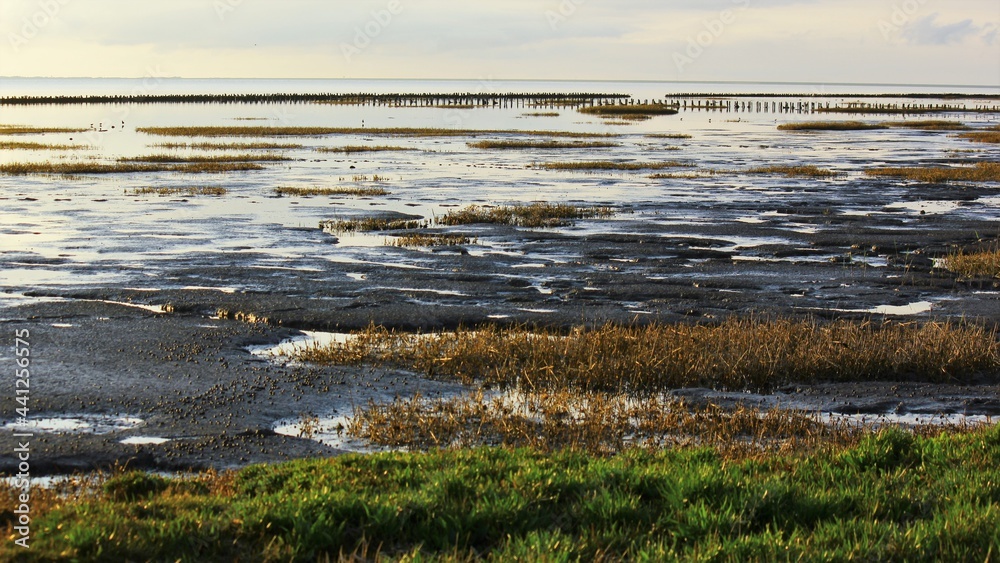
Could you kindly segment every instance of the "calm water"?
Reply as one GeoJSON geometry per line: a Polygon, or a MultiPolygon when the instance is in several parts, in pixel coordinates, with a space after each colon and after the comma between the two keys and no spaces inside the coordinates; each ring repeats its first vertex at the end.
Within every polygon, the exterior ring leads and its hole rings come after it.
{"type": "MultiPolygon", "coordinates": [[[[166,150],[155,145],[167,142],[246,142],[254,139],[207,139],[158,137],[137,133],[135,127],[179,125],[244,125],[370,127],[439,127],[472,129],[573,131],[616,135],[617,148],[582,151],[482,151],[469,148],[470,138],[388,138],[371,135],[339,135],[278,140],[303,144],[302,148],[282,152],[291,159],[255,172],[196,175],[165,172],[148,174],[61,176],[0,176],[0,285],[9,291],[114,284],[169,286],[171,281],[161,276],[171,261],[207,253],[247,254],[261,268],[310,268],[313,261],[381,263],[399,267],[435,268],[434,260],[425,253],[386,248],[384,235],[339,236],[339,244],[323,244],[300,231],[317,229],[320,221],[389,211],[433,218],[459,206],[544,200],[619,206],[653,206],[666,237],[672,226],[696,222],[763,221],[766,217],[723,217],[712,211],[715,205],[782,197],[789,189],[812,186],[817,181],[766,176],[740,176],[664,181],[649,178],[649,173],[582,173],[538,170],[529,165],[541,161],[570,160],[681,161],[697,169],[724,169],[773,164],[812,164],[845,173],[837,182],[862,180],[864,167],[888,163],[947,160],[955,150],[983,150],[948,134],[906,130],[800,135],[778,132],[776,125],[793,120],[858,118],[800,113],[687,111],[642,122],[609,124],[567,108],[558,109],[559,116],[533,117],[534,107],[464,109],[333,106],[302,104],[175,104],[0,107],[0,123],[55,127],[106,128],[104,132],[18,136],[17,141],[86,144],[87,149],[71,151],[0,150],[0,162],[76,161],[114,162],[118,158],[161,153],[216,154],[220,151],[166,150]],[[369,186],[373,174],[388,179],[382,185],[393,194],[383,198],[275,198],[275,186],[369,186]],[[215,186],[229,190],[225,197],[165,197],[128,195],[135,188],[215,186]],[[416,151],[341,155],[317,152],[318,148],[362,144],[394,144],[416,151]],[[648,134],[690,134],[687,140],[654,139],[648,134]]],[[[287,80],[194,80],[149,78],[134,80],[84,79],[1,79],[0,95],[61,94],[328,92],[617,92],[640,98],[662,98],[671,91],[830,92],[830,103],[846,100],[836,92],[927,92],[941,88],[663,83],[287,80]]],[[[899,201],[905,213],[959,213],[977,217],[997,214],[999,198],[987,198],[975,203],[944,201],[899,201]]],[[[605,222],[580,224],[567,233],[628,232],[642,216],[623,214],[605,222]]],[[[982,127],[996,121],[996,114],[935,115],[982,127]]],[[[512,250],[483,239],[470,252],[503,254],[512,250]]],[[[868,207],[854,203],[842,213],[883,213],[884,201],[868,207]]],[[[539,254],[527,258],[538,264],[574,258],[539,254]]],[[[731,240],[738,249],[782,241],[731,240]]],[[[972,93],[995,93],[997,89],[947,88],[972,93]]],[[[249,289],[232,279],[230,289],[249,289]]],[[[495,137],[521,137],[515,133],[495,137]]]]}

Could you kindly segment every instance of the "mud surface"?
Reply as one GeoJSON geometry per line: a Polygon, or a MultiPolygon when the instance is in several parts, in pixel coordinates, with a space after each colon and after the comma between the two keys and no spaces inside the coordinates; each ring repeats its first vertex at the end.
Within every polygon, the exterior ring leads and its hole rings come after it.
{"type": "MultiPolygon", "coordinates": [[[[377,324],[402,330],[437,330],[488,323],[526,323],[560,326],[655,322],[710,322],[731,315],[874,319],[962,319],[995,327],[1000,319],[1000,288],[996,279],[963,280],[938,266],[950,252],[990,247],[999,238],[1000,187],[995,183],[933,184],[867,177],[862,170],[874,165],[966,165],[997,158],[996,148],[976,146],[945,133],[902,130],[796,135],[776,132],[774,115],[751,115],[723,126],[720,114],[688,114],[679,119],[634,125],[613,139],[619,148],[583,153],[495,154],[470,150],[467,139],[391,139],[416,151],[332,159],[314,152],[317,147],[386,139],[299,139],[306,147],[288,152],[293,160],[261,172],[194,179],[175,174],[69,178],[0,177],[0,320],[8,341],[0,350],[0,366],[14,366],[13,331],[29,329],[32,360],[30,414],[59,431],[37,429],[31,439],[32,472],[42,474],[120,465],[170,470],[222,467],[339,453],[317,442],[273,433],[276,422],[301,415],[348,416],[354,407],[420,391],[426,395],[456,393],[459,387],[406,374],[365,369],[285,365],[252,355],[247,347],[276,343],[303,330],[347,331],[377,324]],[[403,248],[388,245],[400,232],[352,235],[322,231],[321,220],[376,216],[430,221],[451,209],[471,204],[523,203],[538,200],[613,207],[615,215],[548,230],[479,225],[422,229],[470,236],[465,247],[403,248]],[[770,164],[819,165],[842,173],[829,179],[723,174],[693,179],[653,179],[648,173],[583,173],[532,169],[531,161],[599,159],[644,160],[680,159],[691,165],[680,172],[770,164]],[[274,186],[371,185],[353,174],[386,175],[389,197],[275,197],[274,186]],[[129,188],[189,186],[193,183],[226,187],[222,198],[138,197],[124,194],[129,188]],[[691,133],[690,141],[657,141],[644,134],[678,132],[691,133]],[[106,430],[91,421],[129,419],[106,430]]],[[[1000,374],[984,374],[979,386],[930,385],[912,382],[793,386],[765,396],[677,390],[691,400],[785,406],[842,415],[937,414],[1000,415],[1000,374]]],[[[147,117],[148,108],[136,108],[135,122],[203,124],[204,110],[156,108],[181,113],[147,117]]],[[[152,151],[131,129],[106,142],[107,157],[152,151]]],[[[609,127],[567,115],[557,124],[518,122],[524,128],[556,127],[605,133],[609,127]]],[[[0,472],[15,473],[17,440],[7,431],[0,433],[0,472]]],[[[346,108],[296,108],[304,125],[342,125],[345,121],[321,116],[346,108]]],[[[16,408],[13,375],[0,392],[0,424],[11,426],[16,408]]],[[[404,125],[383,109],[368,122],[379,126],[404,125]]],[[[50,114],[72,124],[57,106],[50,114]]],[[[253,110],[233,106],[242,118],[253,110]]]]}

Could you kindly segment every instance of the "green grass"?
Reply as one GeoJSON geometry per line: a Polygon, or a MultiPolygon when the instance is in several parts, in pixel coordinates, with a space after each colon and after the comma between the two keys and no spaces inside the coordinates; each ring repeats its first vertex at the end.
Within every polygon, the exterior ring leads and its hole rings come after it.
{"type": "Polygon", "coordinates": [[[128,190],[125,193],[129,195],[152,195],[167,196],[171,195],[194,196],[201,196],[205,195],[212,196],[220,196],[225,195],[229,192],[226,188],[218,187],[163,187],[161,188],[147,187],[128,190]]]}
{"type": "Polygon", "coordinates": [[[867,175],[877,177],[894,177],[917,181],[932,183],[955,181],[982,182],[990,181],[995,182],[1000,181],[1000,163],[992,162],[983,162],[973,166],[941,167],[882,167],[864,171],[867,175]]]}
{"type": "Polygon", "coordinates": [[[250,162],[210,162],[176,163],[120,162],[110,164],[79,162],[66,162],[54,163],[50,162],[32,163],[17,163],[0,164],[0,174],[13,175],[44,174],[62,174],[66,175],[85,174],[109,174],[132,173],[167,172],[198,173],[220,173],[238,171],[262,170],[263,166],[250,162]]]}
{"type": "MultiPolygon", "coordinates": [[[[552,453],[494,448],[345,456],[246,468],[236,473],[175,480],[135,472],[116,476],[93,492],[76,492],[69,498],[38,490],[32,498],[32,549],[26,550],[6,540],[0,547],[0,559],[24,561],[325,561],[329,558],[430,560],[561,561],[630,560],[655,561],[993,561],[1000,543],[1000,426],[974,432],[922,437],[891,429],[864,436],[854,446],[743,460],[727,459],[711,449],[695,448],[648,453],[639,450],[612,457],[596,457],[569,450],[552,453]]],[[[16,506],[14,491],[7,486],[4,506],[16,506]]]]}
{"type": "Polygon", "coordinates": [[[449,137],[472,136],[487,134],[511,134],[579,138],[608,137],[613,135],[605,134],[550,131],[516,130],[507,131],[499,130],[450,129],[442,128],[371,128],[339,127],[291,127],[263,126],[191,126],[187,127],[142,127],[135,130],[151,135],[170,136],[239,137],[308,136],[343,135],[376,135],[410,137],[449,137]]]}
{"type": "Polygon", "coordinates": [[[613,214],[613,209],[605,207],[581,207],[572,205],[538,202],[533,204],[523,205],[480,206],[474,205],[458,210],[450,211],[435,221],[439,224],[451,226],[473,224],[498,224],[533,228],[565,226],[571,224],[572,220],[597,217],[607,217],[613,214]]]}
{"type": "Polygon", "coordinates": [[[580,141],[568,142],[551,140],[535,141],[513,140],[484,140],[486,141],[473,142],[467,143],[471,148],[484,149],[510,149],[514,150],[523,149],[570,149],[593,148],[608,148],[620,146],[618,144],[605,142],[584,142],[580,141]]]}
{"type": "Polygon", "coordinates": [[[279,187],[274,189],[276,194],[282,196],[339,196],[343,195],[362,196],[382,196],[387,195],[391,192],[379,187],[337,187],[333,188],[327,187],[279,187]]]}
{"type": "Polygon", "coordinates": [[[821,131],[828,130],[841,131],[870,130],[887,129],[887,125],[861,122],[857,121],[814,121],[812,122],[796,122],[779,125],[778,129],[784,131],[821,131]]]}
{"type": "Polygon", "coordinates": [[[613,105],[601,105],[582,107],[577,110],[581,113],[604,117],[617,118],[646,117],[660,115],[674,115],[680,113],[676,106],[664,104],[635,104],[631,105],[621,104],[615,104],[613,105]]]}
{"type": "Polygon", "coordinates": [[[316,151],[327,153],[338,153],[349,154],[367,152],[386,152],[411,151],[416,149],[407,147],[383,145],[379,146],[371,146],[351,145],[353,146],[329,147],[321,147],[316,151]]]}
{"type": "Polygon", "coordinates": [[[642,162],[600,161],[583,161],[577,162],[570,161],[566,162],[549,162],[533,164],[532,167],[550,170],[612,171],[630,171],[657,170],[680,167],[691,167],[693,164],[676,161],[642,162]]]}

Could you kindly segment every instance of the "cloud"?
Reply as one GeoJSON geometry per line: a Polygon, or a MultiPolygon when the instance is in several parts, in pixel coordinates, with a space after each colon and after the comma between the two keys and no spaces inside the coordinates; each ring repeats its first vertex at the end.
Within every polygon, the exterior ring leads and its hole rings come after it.
{"type": "Polygon", "coordinates": [[[967,19],[951,24],[938,24],[936,20],[940,14],[936,12],[923,18],[914,21],[903,29],[902,36],[910,43],[920,45],[944,45],[956,43],[960,43],[969,38],[978,35],[982,28],[974,24],[972,19],[967,19]]]}

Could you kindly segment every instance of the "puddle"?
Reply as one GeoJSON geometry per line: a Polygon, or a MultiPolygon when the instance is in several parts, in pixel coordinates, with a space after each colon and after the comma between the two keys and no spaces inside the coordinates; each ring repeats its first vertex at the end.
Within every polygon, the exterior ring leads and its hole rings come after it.
{"type": "Polygon", "coordinates": [[[824,309],[810,308],[798,308],[804,310],[818,310],[847,313],[851,313],[874,314],[892,316],[910,316],[923,314],[931,312],[934,307],[933,303],[926,301],[922,301],[899,306],[889,305],[883,305],[867,309],[857,309],[835,308],[824,309]]]}
{"type": "Polygon", "coordinates": [[[321,347],[336,343],[342,344],[347,342],[355,336],[347,333],[337,333],[313,331],[302,331],[303,335],[284,340],[276,345],[251,346],[246,348],[252,355],[269,359],[284,356],[288,357],[301,350],[312,347],[321,347]]]}
{"type": "Polygon", "coordinates": [[[275,433],[282,435],[310,439],[339,450],[361,453],[370,453],[390,450],[393,448],[385,448],[372,445],[363,440],[353,438],[347,435],[346,429],[351,417],[343,416],[333,416],[331,417],[321,417],[305,420],[301,417],[283,419],[275,422],[272,428],[275,433]]]}
{"type": "Polygon", "coordinates": [[[14,420],[4,423],[3,428],[14,432],[25,433],[37,432],[42,433],[73,434],[93,434],[102,435],[120,431],[133,429],[144,424],[144,420],[137,417],[104,415],[80,415],[76,416],[64,416],[40,418],[28,418],[26,424],[20,424],[14,420]]]}
{"type": "Polygon", "coordinates": [[[138,436],[124,439],[120,441],[121,444],[132,445],[159,445],[171,441],[170,439],[158,437],[144,437],[138,436]]]}

